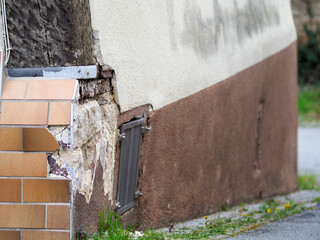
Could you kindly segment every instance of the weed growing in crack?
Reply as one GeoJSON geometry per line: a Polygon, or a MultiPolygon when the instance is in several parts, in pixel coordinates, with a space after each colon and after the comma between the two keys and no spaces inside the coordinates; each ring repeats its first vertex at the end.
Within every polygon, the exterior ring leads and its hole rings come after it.
{"type": "Polygon", "coordinates": [[[171,234],[167,234],[168,239],[200,239],[210,237],[216,237],[220,235],[224,235],[233,236],[242,232],[260,227],[266,223],[278,220],[301,212],[307,208],[302,205],[300,205],[290,200],[285,204],[281,206],[279,202],[273,200],[269,200],[257,210],[242,214],[242,217],[238,218],[233,218],[219,217],[213,220],[208,220],[208,218],[205,218],[205,226],[198,227],[195,229],[187,229],[179,230],[171,234]]]}
{"type": "MultiPolygon", "coordinates": [[[[131,227],[125,229],[121,222],[119,216],[113,211],[108,208],[107,209],[106,211],[105,209],[100,212],[99,221],[99,233],[97,234],[93,234],[90,238],[88,232],[86,239],[89,240],[128,240],[132,239],[131,235],[131,227]]],[[[77,238],[77,240],[80,240],[80,238],[77,238]]]]}
{"type": "Polygon", "coordinates": [[[301,212],[307,208],[303,205],[300,205],[290,200],[285,204],[283,206],[279,206],[279,203],[275,203],[267,204],[261,206],[259,211],[262,215],[262,219],[266,219],[270,221],[275,221],[301,212]],[[267,210],[271,209],[270,210],[270,211],[267,210]]]}
{"type": "MultiPolygon", "coordinates": [[[[234,218],[218,217],[217,219],[211,220],[206,216],[204,218],[204,225],[198,226],[195,228],[189,228],[185,227],[169,232],[160,232],[153,229],[147,230],[143,233],[137,231],[133,232],[131,227],[125,229],[122,224],[118,215],[109,209],[104,210],[100,213],[99,226],[99,233],[86,238],[88,240],[132,240],[136,239],[141,240],[156,240],[179,239],[202,239],[216,237],[220,235],[233,236],[245,231],[257,228],[266,223],[278,220],[301,212],[307,208],[303,205],[300,205],[290,200],[285,204],[281,206],[279,202],[272,200],[268,200],[265,204],[261,205],[258,210],[246,212],[242,214],[242,217],[234,218]]],[[[320,202],[318,198],[314,201],[320,202]]]]}
{"type": "Polygon", "coordinates": [[[313,202],[320,204],[320,197],[318,197],[314,199],[313,202]]]}

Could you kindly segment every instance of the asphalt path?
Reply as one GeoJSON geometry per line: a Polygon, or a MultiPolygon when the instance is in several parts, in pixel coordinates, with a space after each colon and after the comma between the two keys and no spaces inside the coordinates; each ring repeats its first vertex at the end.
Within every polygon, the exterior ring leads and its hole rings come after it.
{"type": "MultiPolygon", "coordinates": [[[[319,206],[314,210],[307,210],[299,214],[283,219],[279,221],[267,224],[257,229],[249,231],[235,237],[229,238],[233,240],[275,240],[320,240],[320,212],[319,206]]],[[[315,174],[320,176],[320,128],[306,127],[300,127],[298,130],[298,170],[299,174],[315,174]]]]}
{"type": "Polygon", "coordinates": [[[299,127],[298,132],[298,168],[299,174],[315,174],[320,175],[320,128],[304,127],[299,127]]]}
{"type": "Polygon", "coordinates": [[[266,224],[258,229],[245,232],[240,235],[227,239],[238,240],[320,240],[320,210],[318,209],[316,210],[307,210],[300,214],[295,215],[275,222],[266,224]]]}

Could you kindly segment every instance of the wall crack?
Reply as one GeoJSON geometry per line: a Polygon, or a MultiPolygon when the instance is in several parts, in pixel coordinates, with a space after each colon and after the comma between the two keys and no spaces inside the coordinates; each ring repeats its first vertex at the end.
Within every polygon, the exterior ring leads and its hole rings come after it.
{"type": "Polygon", "coordinates": [[[259,170],[261,170],[262,149],[262,145],[263,137],[262,133],[263,131],[263,113],[265,101],[264,99],[261,99],[258,106],[257,120],[256,135],[255,140],[256,140],[255,159],[254,165],[254,169],[259,170]]]}

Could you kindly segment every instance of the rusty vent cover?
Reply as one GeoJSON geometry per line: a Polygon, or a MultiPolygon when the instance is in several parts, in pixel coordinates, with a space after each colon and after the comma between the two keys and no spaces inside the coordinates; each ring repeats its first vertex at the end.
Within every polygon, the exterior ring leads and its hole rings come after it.
{"type": "Polygon", "coordinates": [[[137,195],[136,191],[137,187],[140,153],[142,134],[142,129],[144,122],[144,118],[142,118],[122,125],[120,129],[120,139],[121,143],[120,150],[120,161],[118,185],[117,198],[117,205],[118,209],[117,213],[122,214],[130,209],[135,206],[135,196],[137,195]]]}

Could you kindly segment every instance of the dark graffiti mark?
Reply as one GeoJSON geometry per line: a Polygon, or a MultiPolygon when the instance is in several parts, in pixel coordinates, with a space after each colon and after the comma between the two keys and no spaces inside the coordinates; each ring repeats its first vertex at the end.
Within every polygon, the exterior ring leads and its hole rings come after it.
{"type": "Polygon", "coordinates": [[[239,7],[236,0],[234,0],[234,10],[223,10],[217,0],[213,0],[213,17],[208,19],[204,19],[201,14],[201,10],[196,1],[186,0],[184,14],[185,29],[181,36],[182,42],[185,46],[193,48],[197,55],[203,58],[206,58],[215,52],[219,47],[221,41],[225,44],[230,44],[237,42],[241,44],[248,38],[259,32],[263,32],[265,28],[266,28],[280,24],[280,18],[279,13],[276,7],[270,4],[266,4],[266,0],[262,0],[258,1],[254,0],[248,0],[243,6],[239,7]]]}

